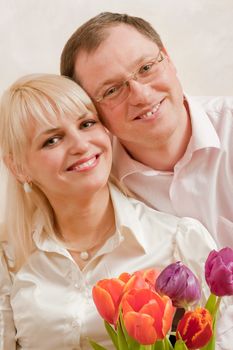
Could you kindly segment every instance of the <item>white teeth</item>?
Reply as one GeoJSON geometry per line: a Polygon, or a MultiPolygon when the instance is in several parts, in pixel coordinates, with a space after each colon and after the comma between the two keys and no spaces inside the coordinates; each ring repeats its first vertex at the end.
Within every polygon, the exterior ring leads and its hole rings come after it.
{"type": "Polygon", "coordinates": [[[152,117],[154,113],[156,113],[160,106],[160,103],[157,104],[157,105],[152,108],[152,110],[146,113],[140,117],[140,119],[144,119],[152,117]]]}
{"type": "Polygon", "coordinates": [[[77,165],[72,169],[75,170],[80,170],[86,167],[88,167],[92,165],[96,161],[96,157],[95,157],[91,159],[86,162],[83,163],[79,165],[77,165]]]}
{"type": "Polygon", "coordinates": [[[153,112],[151,111],[149,112],[148,112],[145,114],[149,117],[153,115],[153,112]]]}

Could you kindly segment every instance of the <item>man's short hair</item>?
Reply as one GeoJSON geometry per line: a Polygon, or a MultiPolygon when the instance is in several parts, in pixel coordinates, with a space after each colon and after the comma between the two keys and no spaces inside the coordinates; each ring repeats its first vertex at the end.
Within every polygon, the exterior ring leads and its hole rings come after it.
{"type": "Polygon", "coordinates": [[[92,18],[86,22],[75,31],[64,46],[61,56],[60,67],[60,72],[61,74],[69,77],[78,82],[78,79],[75,75],[75,61],[80,51],[84,51],[90,53],[96,50],[107,37],[109,28],[122,24],[128,25],[134,28],[143,35],[156,43],[159,48],[162,49],[163,45],[159,35],[152,26],[148,22],[141,18],[127,15],[128,14],[123,14],[107,12],[103,12],[92,18]]]}

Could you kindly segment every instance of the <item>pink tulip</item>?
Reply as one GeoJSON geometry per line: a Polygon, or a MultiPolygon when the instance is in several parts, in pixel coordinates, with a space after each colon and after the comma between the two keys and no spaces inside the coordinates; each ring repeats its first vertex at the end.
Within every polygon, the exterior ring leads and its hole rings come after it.
{"type": "Polygon", "coordinates": [[[206,261],[205,266],[205,275],[206,281],[212,293],[218,296],[229,296],[233,295],[233,249],[226,247],[217,252],[216,250],[211,251],[206,261]]]}

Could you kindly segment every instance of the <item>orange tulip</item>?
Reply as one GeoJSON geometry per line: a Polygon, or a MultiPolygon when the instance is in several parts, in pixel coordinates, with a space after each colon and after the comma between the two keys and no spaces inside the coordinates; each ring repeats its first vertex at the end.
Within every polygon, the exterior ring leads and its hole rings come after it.
{"type": "Polygon", "coordinates": [[[99,313],[103,319],[111,324],[117,325],[116,324],[119,314],[119,306],[123,294],[123,290],[125,283],[119,279],[114,278],[112,279],[105,279],[101,280],[93,287],[92,292],[94,302],[99,313]]]}
{"type": "Polygon", "coordinates": [[[122,272],[124,273],[121,273],[119,277],[117,278],[123,281],[125,283],[127,283],[132,276],[132,275],[126,272],[122,272]]]}
{"type": "Polygon", "coordinates": [[[182,339],[190,350],[198,349],[206,345],[209,341],[212,335],[212,319],[211,315],[207,309],[202,308],[198,308],[193,311],[187,311],[179,322],[177,327],[176,336],[177,339],[182,339]]]}
{"type": "Polygon", "coordinates": [[[145,280],[148,284],[149,288],[155,291],[155,284],[158,276],[159,276],[160,273],[161,272],[155,269],[148,269],[143,271],[143,276],[145,280]]]}
{"type": "Polygon", "coordinates": [[[163,339],[171,327],[173,317],[175,309],[172,305],[170,298],[166,296],[161,297],[159,294],[149,289],[133,289],[123,296],[121,305],[122,307],[123,319],[127,333],[141,344],[146,345],[153,344],[158,339],[163,339]]]}
{"type": "Polygon", "coordinates": [[[94,286],[92,291],[93,297],[94,302],[99,313],[103,319],[112,324],[116,325],[117,320],[119,315],[119,307],[123,294],[130,291],[131,289],[150,288],[150,289],[154,288],[156,278],[160,272],[154,269],[149,269],[144,271],[138,271],[132,274],[124,272],[118,278],[106,279],[101,280],[94,286]]]}
{"type": "Polygon", "coordinates": [[[155,285],[156,279],[159,274],[158,270],[152,269],[146,269],[148,270],[137,271],[132,274],[130,278],[128,276],[128,280],[122,273],[125,282],[126,282],[124,289],[124,293],[129,291],[132,289],[150,289],[155,291],[155,285]]]}

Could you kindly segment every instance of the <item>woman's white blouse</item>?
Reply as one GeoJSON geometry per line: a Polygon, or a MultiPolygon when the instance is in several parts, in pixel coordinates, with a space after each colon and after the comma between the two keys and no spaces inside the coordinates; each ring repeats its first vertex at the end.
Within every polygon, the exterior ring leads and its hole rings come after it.
{"type": "MultiPolygon", "coordinates": [[[[33,234],[37,249],[30,257],[27,263],[15,274],[9,272],[10,252],[6,242],[2,242],[0,250],[0,350],[61,350],[90,349],[89,338],[99,342],[108,349],[112,349],[101,318],[98,314],[92,299],[92,287],[99,279],[114,277],[125,271],[132,272],[136,270],[154,267],[161,269],[173,262],[180,260],[187,265],[201,278],[203,286],[203,299],[206,299],[209,293],[204,281],[204,263],[210,251],[216,248],[214,241],[204,227],[198,222],[190,218],[179,218],[153,210],[137,200],[125,198],[116,188],[110,186],[112,199],[115,210],[117,229],[115,233],[81,271],[67,250],[51,239],[42,240],[39,230],[33,234]]],[[[230,350],[230,340],[233,340],[233,328],[232,298],[225,298],[230,307],[222,313],[223,317],[219,322],[219,344],[217,349],[230,350]]],[[[39,221],[38,227],[42,225],[39,221]]]]}

